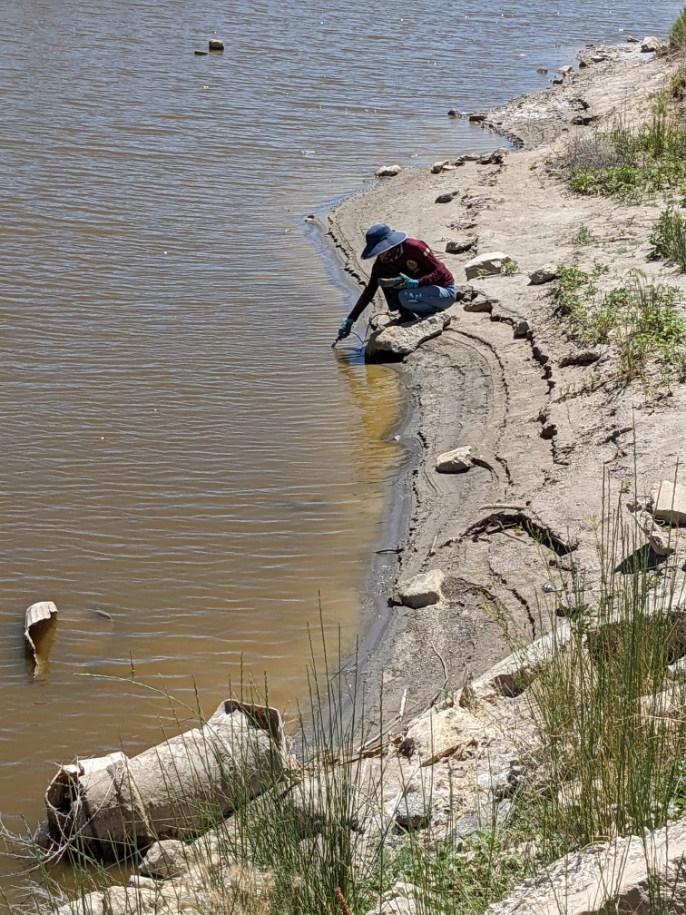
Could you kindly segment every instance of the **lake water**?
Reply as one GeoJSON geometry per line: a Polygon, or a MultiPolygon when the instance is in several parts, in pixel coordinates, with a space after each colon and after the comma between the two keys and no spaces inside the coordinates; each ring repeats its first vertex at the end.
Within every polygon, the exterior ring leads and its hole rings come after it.
{"type": "Polygon", "coordinates": [[[120,747],[135,752],[159,738],[161,717],[173,717],[159,689],[191,704],[195,685],[206,713],[229,691],[229,681],[269,679],[270,699],[292,712],[304,691],[310,627],[323,626],[350,647],[358,627],[360,589],[378,538],[387,483],[398,471],[404,454],[393,438],[402,404],[402,391],[392,370],[366,368],[357,357],[335,358],[329,345],[355,294],[322,255],[320,238],[302,218],[361,186],[381,163],[422,164],[462,150],[494,145],[488,134],[446,117],[448,108],[473,110],[546,85],[536,68],[570,63],[582,42],[665,31],[682,3],[562,2],[463,0],[448,9],[426,2],[406,6],[370,0],[340,4],[175,0],[162,4],[130,0],[0,0],[0,163],[0,346],[1,545],[0,590],[0,812],[9,826],[40,818],[42,791],[56,762],[120,747]],[[22,626],[25,607],[44,598],[57,602],[61,618],[48,672],[35,680],[23,659],[22,626]],[[224,55],[194,56],[214,35],[226,43],[224,55]]]}

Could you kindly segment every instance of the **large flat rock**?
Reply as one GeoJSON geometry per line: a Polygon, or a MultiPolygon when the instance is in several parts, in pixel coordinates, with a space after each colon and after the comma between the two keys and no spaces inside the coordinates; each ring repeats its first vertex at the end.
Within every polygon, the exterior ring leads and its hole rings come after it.
{"type": "Polygon", "coordinates": [[[413,352],[425,342],[441,334],[450,321],[450,316],[444,312],[412,323],[400,324],[394,323],[372,333],[367,343],[366,350],[366,358],[371,361],[400,360],[413,352]]]}

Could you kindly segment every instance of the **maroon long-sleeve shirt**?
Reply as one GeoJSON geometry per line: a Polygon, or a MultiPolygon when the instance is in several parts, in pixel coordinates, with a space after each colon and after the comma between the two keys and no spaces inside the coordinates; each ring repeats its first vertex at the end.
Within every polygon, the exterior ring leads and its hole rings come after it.
{"type": "Polygon", "coordinates": [[[436,285],[444,287],[454,285],[454,278],[445,265],[438,260],[427,244],[420,240],[407,238],[400,244],[389,250],[383,260],[377,258],[374,263],[368,283],[349,315],[350,320],[355,321],[371,301],[379,287],[379,278],[395,278],[401,273],[418,280],[419,286],[436,285]]]}

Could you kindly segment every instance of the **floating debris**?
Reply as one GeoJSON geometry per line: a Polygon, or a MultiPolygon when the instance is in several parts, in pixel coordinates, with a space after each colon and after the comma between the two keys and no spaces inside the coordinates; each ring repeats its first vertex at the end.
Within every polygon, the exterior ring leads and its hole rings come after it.
{"type": "Polygon", "coordinates": [[[54,631],[56,626],[58,610],[55,603],[48,601],[34,603],[26,610],[24,635],[26,652],[34,667],[34,675],[36,676],[44,672],[47,667],[47,662],[54,638],[54,631]]]}

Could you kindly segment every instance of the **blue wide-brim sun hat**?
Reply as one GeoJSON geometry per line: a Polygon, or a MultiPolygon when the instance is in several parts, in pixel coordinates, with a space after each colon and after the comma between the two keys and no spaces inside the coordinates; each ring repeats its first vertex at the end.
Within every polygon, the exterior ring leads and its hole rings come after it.
{"type": "Polygon", "coordinates": [[[362,259],[369,259],[377,256],[402,242],[407,238],[407,234],[399,231],[393,231],[387,224],[375,224],[366,231],[366,245],[361,255],[362,259]]]}

